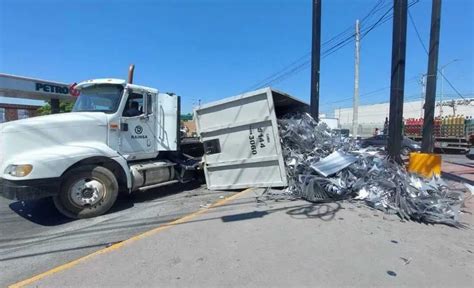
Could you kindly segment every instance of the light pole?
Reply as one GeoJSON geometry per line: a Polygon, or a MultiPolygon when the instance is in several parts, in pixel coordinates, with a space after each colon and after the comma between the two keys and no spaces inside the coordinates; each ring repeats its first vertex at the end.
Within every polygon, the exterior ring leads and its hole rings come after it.
{"type": "Polygon", "coordinates": [[[453,60],[442,66],[441,67],[439,71],[440,71],[442,78],[440,83],[441,87],[439,88],[441,88],[439,106],[440,104],[440,117],[442,117],[443,109],[443,102],[442,104],[444,93],[444,69],[449,65],[455,62],[457,62],[461,60],[459,59],[453,59],[453,60]]]}

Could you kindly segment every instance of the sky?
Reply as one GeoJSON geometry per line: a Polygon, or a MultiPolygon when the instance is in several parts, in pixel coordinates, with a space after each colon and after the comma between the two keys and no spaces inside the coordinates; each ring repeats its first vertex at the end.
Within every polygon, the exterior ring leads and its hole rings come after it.
{"type": "MultiPolygon", "coordinates": [[[[311,0],[305,0],[129,0],[116,1],[84,0],[54,1],[50,0],[0,0],[0,73],[5,73],[71,83],[94,78],[126,78],[130,63],[136,64],[134,83],[156,88],[162,92],[174,92],[182,97],[182,112],[190,112],[196,103],[206,103],[247,91],[262,80],[299,59],[304,63],[311,49],[311,0]]],[[[444,74],[458,91],[467,96],[474,96],[474,1],[470,0],[443,0],[439,57],[439,66],[458,60],[446,66],[444,74]]],[[[392,30],[391,20],[371,31],[361,40],[360,83],[361,104],[387,102],[389,97],[392,30]]],[[[354,83],[354,42],[321,60],[320,99],[321,112],[331,115],[336,107],[351,107],[354,83]]],[[[346,29],[353,29],[356,19],[362,19],[380,1],[388,5],[392,0],[324,0],[322,4],[322,43],[346,29]]],[[[427,72],[428,58],[416,35],[413,25],[408,20],[405,100],[419,100],[422,90],[419,80],[422,74],[427,72]]],[[[307,64],[301,71],[274,83],[272,87],[309,102],[310,88],[310,70],[307,64]]],[[[409,9],[425,46],[429,43],[431,8],[431,0],[421,0],[409,9]]],[[[455,97],[455,92],[445,83],[445,97],[455,97]]]]}

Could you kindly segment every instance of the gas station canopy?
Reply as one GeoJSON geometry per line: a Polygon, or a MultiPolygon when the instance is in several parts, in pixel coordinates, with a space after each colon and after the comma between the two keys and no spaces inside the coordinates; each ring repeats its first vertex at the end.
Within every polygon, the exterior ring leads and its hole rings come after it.
{"type": "Polygon", "coordinates": [[[0,96],[28,99],[43,100],[48,101],[54,99],[71,102],[74,101],[79,94],[79,91],[75,90],[73,85],[59,82],[55,82],[46,80],[30,78],[0,73],[0,96]]]}

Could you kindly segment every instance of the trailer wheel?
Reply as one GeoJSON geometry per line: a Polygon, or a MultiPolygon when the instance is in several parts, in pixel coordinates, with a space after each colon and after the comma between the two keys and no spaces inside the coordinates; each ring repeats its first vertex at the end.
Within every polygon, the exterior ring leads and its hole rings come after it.
{"type": "Polygon", "coordinates": [[[119,187],[117,180],[113,173],[105,167],[92,165],[85,166],[74,168],[64,174],[59,195],[54,197],[54,203],[59,212],[67,217],[76,219],[81,218],[89,218],[101,215],[107,212],[113,205],[117,198],[119,187]]]}

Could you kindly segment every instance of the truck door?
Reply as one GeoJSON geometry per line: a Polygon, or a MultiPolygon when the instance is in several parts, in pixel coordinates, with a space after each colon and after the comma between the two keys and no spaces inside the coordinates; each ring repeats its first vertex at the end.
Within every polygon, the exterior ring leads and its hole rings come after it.
{"type": "Polygon", "coordinates": [[[153,102],[155,98],[152,93],[141,91],[129,91],[121,120],[121,128],[119,146],[119,152],[128,160],[136,160],[152,158],[157,156],[156,148],[155,133],[156,120],[153,102]]]}

